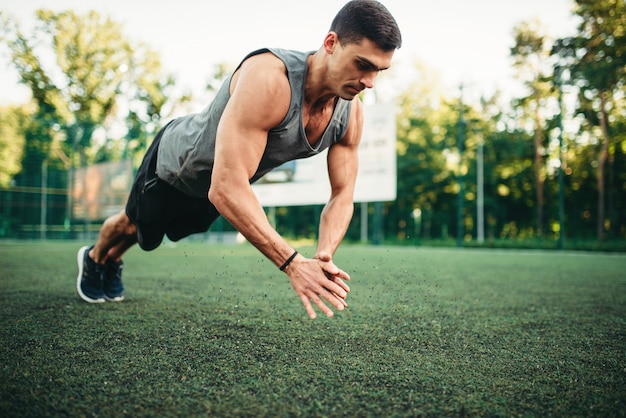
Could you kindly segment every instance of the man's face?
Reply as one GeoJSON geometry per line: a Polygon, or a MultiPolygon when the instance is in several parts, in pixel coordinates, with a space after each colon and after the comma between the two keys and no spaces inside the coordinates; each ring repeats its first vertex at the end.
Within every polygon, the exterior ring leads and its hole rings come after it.
{"type": "Polygon", "coordinates": [[[329,67],[329,76],[336,94],[343,99],[350,100],[367,88],[372,88],[376,77],[379,73],[389,67],[395,50],[387,51],[383,51],[373,42],[368,39],[364,39],[358,43],[351,43],[344,46],[337,41],[334,47],[329,67]]]}

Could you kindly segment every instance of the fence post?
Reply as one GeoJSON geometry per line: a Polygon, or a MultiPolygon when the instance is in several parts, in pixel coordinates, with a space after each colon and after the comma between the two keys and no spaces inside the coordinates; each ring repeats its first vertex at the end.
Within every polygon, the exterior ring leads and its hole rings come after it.
{"type": "Polygon", "coordinates": [[[41,172],[41,189],[40,194],[41,198],[40,213],[40,240],[46,240],[47,208],[47,188],[48,166],[47,159],[44,159],[42,163],[41,172]]]}

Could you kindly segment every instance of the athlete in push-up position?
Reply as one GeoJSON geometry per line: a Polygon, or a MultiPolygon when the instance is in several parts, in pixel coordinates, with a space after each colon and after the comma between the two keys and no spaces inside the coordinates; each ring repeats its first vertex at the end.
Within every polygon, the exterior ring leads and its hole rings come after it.
{"type": "Polygon", "coordinates": [[[93,303],[123,300],[122,255],[137,242],[143,250],[152,250],[159,246],[164,236],[175,241],[194,233],[205,232],[220,214],[228,220],[249,242],[287,274],[311,319],[316,316],[313,304],[329,317],[334,313],[323,300],[339,310],[344,310],[350,276],[334,264],[332,258],[345,234],[353,213],[353,195],[357,173],[357,152],[363,124],[361,102],[357,96],[366,88],[372,88],[379,72],[389,68],[395,50],[401,46],[401,35],[395,19],[382,4],[374,0],[351,0],[339,11],[317,52],[302,52],[279,49],[263,49],[250,53],[225,82],[210,105],[200,113],[174,119],[160,130],[147,152],[135,178],[125,211],[111,217],[104,222],[95,245],[81,248],[78,253],[77,291],[83,300],[93,303]],[[327,162],[331,193],[320,220],[318,245],[313,259],[306,258],[293,249],[270,225],[250,185],[273,168],[287,161],[315,155],[328,148],[327,162]]]}

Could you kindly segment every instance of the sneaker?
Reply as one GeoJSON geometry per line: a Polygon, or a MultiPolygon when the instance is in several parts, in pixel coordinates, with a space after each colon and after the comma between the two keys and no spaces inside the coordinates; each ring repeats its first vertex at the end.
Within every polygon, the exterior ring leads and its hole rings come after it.
{"type": "Polygon", "coordinates": [[[111,260],[106,262],[103,278],[103,284],[104,296],[106,300],[116,302],[122,301],[124,298],[124,288],[122,282],[122,272],[124,265],[123,261],[116,262],[111,260]]]}
{"type": "Polygon", "coordinates": [[[103,279],[102,266],[94,262],[88,255],[91,247],[85,246],[79,249],[77,256],[78,270],[79,270],[77,280],[77,290],[80,297],[85,301],[91,303],[101,303],[105,302],[105,294],[103,288],[103,279]]]}

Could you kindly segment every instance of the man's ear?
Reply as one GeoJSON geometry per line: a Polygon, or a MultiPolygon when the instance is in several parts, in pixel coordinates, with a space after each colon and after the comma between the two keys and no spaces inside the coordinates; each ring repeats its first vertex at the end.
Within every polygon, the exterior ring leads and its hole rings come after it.
{"type": "Polygon", "coordinates": [[[339,44],[339,42],[338,37],[336,33],[331,31],[325,37],[323,43],[324,50],[329,54],[333,54],[333,53],[339,44]]]}

